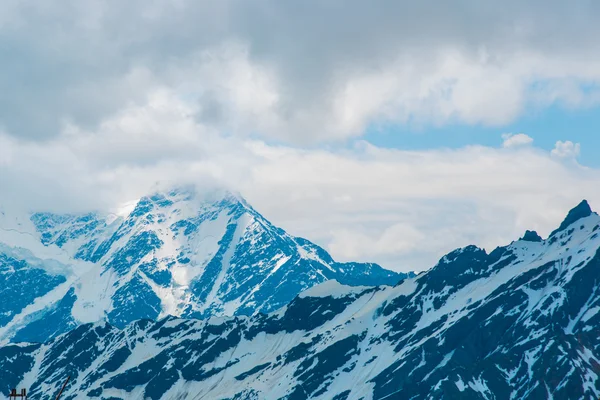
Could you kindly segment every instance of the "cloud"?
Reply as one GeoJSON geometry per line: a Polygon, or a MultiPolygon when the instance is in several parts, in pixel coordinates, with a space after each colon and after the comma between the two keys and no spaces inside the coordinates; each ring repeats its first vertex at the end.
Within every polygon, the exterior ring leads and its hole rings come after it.
{"type": "Polygon", "coordinates": [[[491,249],[521,236],[526,229],[535,229],[546,235],[559,224],[569,209],[585,197],[594,205],[600,203],[600,170],[565,162],[551,153],[532,146],[499,148],[472,146],[456,149],[410,151],[381,148],[359,139],[351,148],[319,148],[305,149],[223,134],[213,127],[199,123],[192,106],[173,91],[161,88],[148,97],[145,104],[128,106],[105,119],[95,131],[70,123],[59,135],[43,142],[20,139],[0,133],[0,204],[38,210],[66,212],[113,209],[119,204],[171,185],[194,183],[208,190],[221,185],[239,191],[266,217],[292,234],[308,238],[325,247],[339,260],[373,261],[397,270],[424,269],[433,265],[440,256],[457,247],[475,244],[491,249]]]}
{"type": "Polygon", "coordinates": [[[193,182],[208,188],[221,185],[241,191],[258,210],[290,232],[317,241],[340,259],[374,261],[399,270],[427,268],[452,248],[473,243],[489,247],[509,242],[528,228],[548,234],[583,196],[600,205],[599,170],[563,160],[577,157],[579,145],[561,141],[551,154],[535,147],[524,133],[504,137],[503,148],[473,146],[452,150],[409,151],[379,148],[359,139],[370,124],[387,123],[411,126],[461,124],[503,126],[530,109],[557,105],[574,108],[595,106],[600,100],[599,4],[591,2],[476,2],[465,0],[451,3],[378,0],[374,3],[355,0],[287,2],[268,0],[87,1],[66,0],[50,5],[30,0],[6,0],[0,14],[0,45],[3,55],[0,78],[0,204],[65,211],[109,208],[163,186],[193,182]],[[353,145],[320,147],[299,145],[337,141],[353,145]]]}
{"type": "Polygon", "coordinates": [[[41,141],[58,135],[69,122],[93,131],[113,114],[133,105],[142,106],[155,91],[168,88],[187,104],[199,121],[231,134],[251,135],[295,143],[342,140],[360,136],[368,125],[379,122],[399,124],[438,125],[453,123],[502,125],[514,120],[530,107],[546,107],[556,104],[572,107],[588,107],[600,102],[600,52],[598,46],[600,6],[579,0],[572,6],[559,1],[525,3],[514,0],[501,3],[464,0],[450,4],[380,0],[374,2],[308,0],[301,5],[273,0],[140,1],[85,1],[65,0],[51,7],[32,0],[7,0],[0,18],[0,43],[4,54],[0,79],[0,126],[12,135],[41,141]]]}
{"type": "Polygon", "coordinates": [[[331,241],[328,246],[330,251],[337,254],[341,254],[347,259],[363,259],[370,257],[377,257],[394,256],[398,254],[408,254],[418,249],[423,243],[427,237],[413,226],[406,223],[398,223],[387,227],[380,232],[369,233],[355,230],[340,230],[331,232],[331,241]]]}
{"type": "Polygon", "coordinates": [[[580,153],[581,147],[579,143],[574,143],[570,141],[557,141],[554,148],[551,153],[554,156],[558,158],[569,159],[577,158],[580,153]]]}
{"type": "Polygon", "coordinates": [[[521,133],[517,134],[506,133],[502,135],[503,143],[504,148],[516,147],[533,144],[534,139],[529,136],[525,134],[521,133]]]}

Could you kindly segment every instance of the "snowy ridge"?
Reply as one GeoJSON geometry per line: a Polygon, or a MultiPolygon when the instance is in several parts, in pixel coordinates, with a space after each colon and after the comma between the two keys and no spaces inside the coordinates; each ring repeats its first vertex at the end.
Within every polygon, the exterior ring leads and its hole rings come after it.
{"type": "Polygon", "coordinates": [[[27,384],[33,397],[47,390],[56,390],[66,375],[72,376],[65,398],[172,399],[439,399],[597,399],[600,395],[600,217],[589,210],[570,220],[547,239],[539,241],[534,234],[488,253],[472,245],[445,255],[433,269],[392,287],[346,288],[332,281],[312,288],[275,313],[188,321],[169,316],[159,322],[137,321],[121,329],[102,323],[84,325],[45,344],[8,346],[0,349],[0,371],[16,371],[0,376],[4,388],[27,384]]]}
{"type": "Polygon", "coordinates": [[[328,280],[320,284],[314,286],[300,293],[299,298],[308,297],[343,297],[366,290],[369,287],[363,286],[356,286],[352,287],[341,284],[335,280],[328,280]]]}
{"type": "Polygon", "coordinates": [[[349,285],[393,285],[404,276],[384,269],[374,264],[337,263],[323,249],[304,239],[293,237],[270,223],[240,197],[229,192],[204,194],[185,188],[145,197],[104,214],[96,213],[65,215],[38,213],[25,217],[4,212],[0,216],[0,258],[0,273],[12,292],[19,291],[19,274],[32,277],[28,282],[37,286],[33,294],[24,296],[0,310],[6,317],[0,320],[0,342],[13,341],[43,342],[80,324],[105,320],[119,328],[139,319],[157,319],[170,315],[188,318],[206,318],[212,316],[251,315],[258,312],[269,312],[284,306],[303,290],[332,278],[349,285]],[[13,274],[16,265],[20,265],[17,276],[13,274]],[[40,330],[40,326],[52,328],[40,330]]]}

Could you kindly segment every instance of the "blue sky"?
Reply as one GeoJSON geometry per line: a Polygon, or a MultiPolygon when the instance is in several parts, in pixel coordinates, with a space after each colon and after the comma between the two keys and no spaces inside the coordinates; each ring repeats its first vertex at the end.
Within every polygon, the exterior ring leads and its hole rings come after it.
{"type": "Polygon", "coordinates": [[[559,106],[553,106],[540,110],[530,110],[509,124],[494,127],[479,125],[454,124],[437,127],[413,127],[405,125],[372,126],[368,129],[364,139],[378,146],[411,150],[420,150],[436,148],[458,148],[474,144],[495,147],[502,146],[502,133],[524,133],[533,138],[537,147],[550,151],[554,148],[556,142],[569,140],[581,144],[581,152],[579,159],[581,164],[592,167],[600,167],[600,107],[593,107],[582,109],[569,109],[559,106]]]}

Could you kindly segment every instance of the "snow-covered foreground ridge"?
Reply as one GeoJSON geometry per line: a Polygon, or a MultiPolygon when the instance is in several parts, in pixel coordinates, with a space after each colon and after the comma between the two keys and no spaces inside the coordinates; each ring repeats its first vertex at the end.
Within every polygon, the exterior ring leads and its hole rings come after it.
{"type": "Polygon", "coordinates": [[[15,341],[44,342],[81,324],[105,320],[118,328],[140,319],[158,319],[168,315],[190,318],[241,315],[273,311],[288,303],[303,290],[330,279],[350,285],[394,285],[404,276],[372,264],[335,262],[325,250],[304,239],[293,237],[270,223],[240,197],[226,192],[205,194],[186,188],[145,197],[111,213],[66,215],[43,213],[20,216],[0,209],[0,293],[4,299],[0,303],[0,342],[15,341]]]}
{"type": "Polygon", "coordinates": [[[11,345],[0,349],[0,382],[4,391],[11,387],[29,387],[33,398],[56,392],[66,376],[71,376],[65,398],[158,399],[478,399],[597,399],[600,395],[600,218],[583,202],[546,241],[530,231],[520,240],[488,253],[471,245],[444,256],[434,268],[393,287],[346,287],[330,281],[309,289],[280,310],[264,315],[188,320],[168,317],[158,322],[142,320],[121,329],[102,323],[84,325],[45,344],[11,345]]]}

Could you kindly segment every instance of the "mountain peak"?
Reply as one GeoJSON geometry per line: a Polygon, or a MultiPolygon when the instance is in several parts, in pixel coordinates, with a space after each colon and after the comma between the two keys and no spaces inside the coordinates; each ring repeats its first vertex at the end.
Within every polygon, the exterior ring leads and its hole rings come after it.
{"type": "Polygon", "coordinates": [[[557,229],[551,233],[550,237],[554,236],[557,233],[562,231],[571,225],[579,220],[587,217],[593,214],[593,212],[587,200],[583,200],[583,201],[570,211],[565,219],[557,229]]]}
{"type": "MultiPolygon", "coordinates": [[[[63,315],[75,324],[105,319],[115,326],[122,327],[137,319],[156,319],[168,314],[189,318],[241,315],[270,312],[287,305],[300,291],[333,278],[344,285],[394,285],[404,276],[368,263],[338,263],[324,250],[307,240],[293,237],[271,223],[255,210],[237,193],[221,189],[210,189],[192,186],[160,190],[129,203],[106,223],[103,215],[72,215],[36,214],[31,217],[32,227],[44,246],[57,245],[69,260],[75,259],[89,262],[86,272],[73,287],[73,291],[65,301],[75,304],[72,312],[66,308],[63,315]],[[104,288],[101,293],[88,287],[104,288]]],[[[0,339],[10,340],[12,333],[2,336],[2,311],[0,307],[0,339]]],[[[59,334],[63,325],[54,327],[59,334]]],[[[30,335],[29,342],[37,338],[30,335]]],[[[50,314],[40,313],[40,318],[50,314]]]]}
{"type": "Polygon", "coordinates": [[[527,230],[524,235],[520,240],[530,242],[542,242],[543,240],[536,231],[533,231],[527,230]]]}
{"type": "Polygon", "coordinates": [[[155,191],[144,197],[153,198],[158,198],[163,197],[175,202],[180,201],[188,201],[195,200],[205,202],[216,202],[224,200],[240,202],[244,202],[244,200],[240,194],[223,188],[209,188],[211,189],[202,188],[192,185],[182,185],[163,190],[155,191]]]}
{"type": "Polygon", "coordinates": [[[243,197],[239,193],[220,188],[205,190],[190,185],[176,187],[151,193],[140,198],[132,209],[132,215],[144,214],[149,211],[154,210],[165,210],[169,208],[179,209],[183,208],[192,213],[203,209],[207,207],[212,207],[216,209],[234,209],[240,212],[253,212],[252,208],[243,197]]]}

